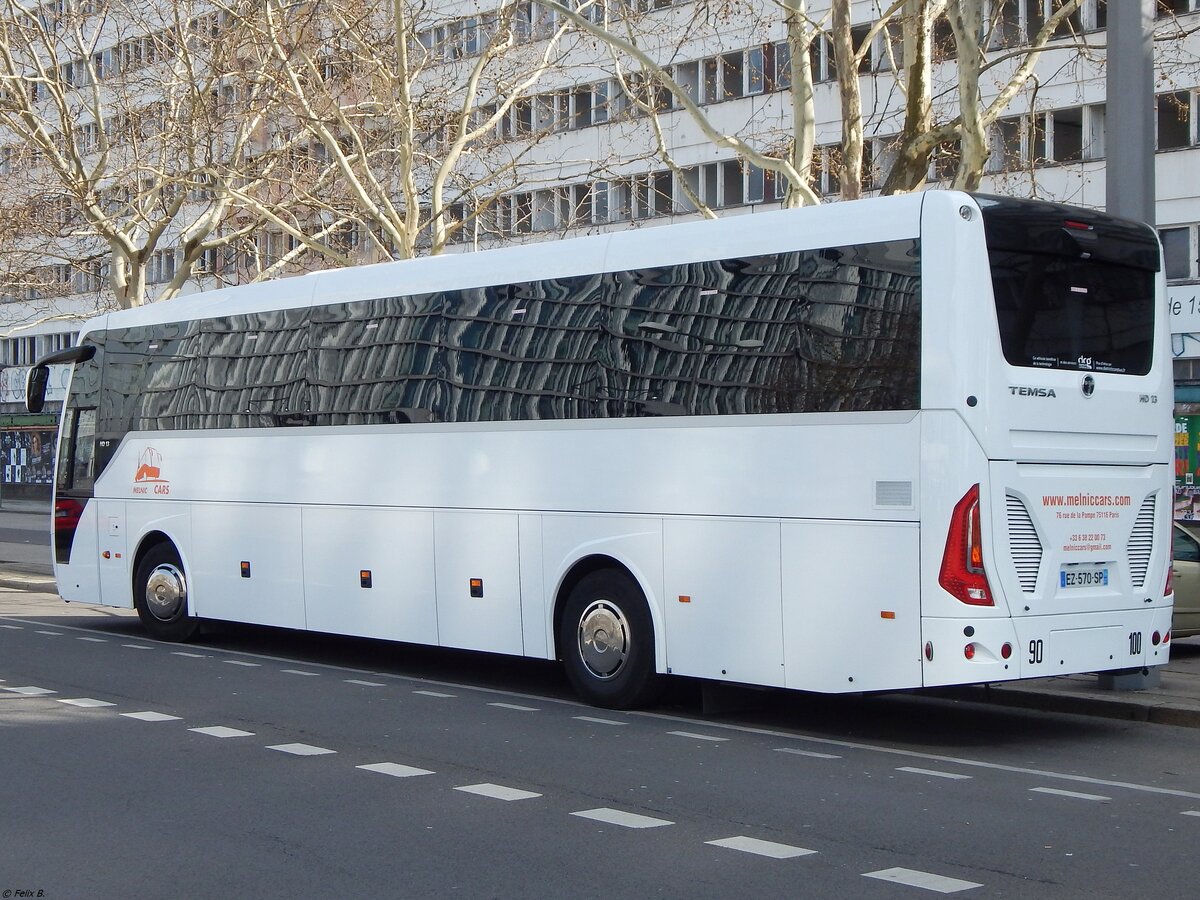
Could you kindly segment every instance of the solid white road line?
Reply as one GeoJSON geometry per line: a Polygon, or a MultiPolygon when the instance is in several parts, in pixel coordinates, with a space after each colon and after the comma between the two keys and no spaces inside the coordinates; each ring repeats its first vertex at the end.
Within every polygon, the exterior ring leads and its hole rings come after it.
{"type": "Polygon", "coordinates": [[[944,894],[954,893],[980,887],[981,884],[920,871],[897,867],[870,873],[864,873],[864,877],[887,881],[925,889],[944,894]]]}
{"type": "Polygon", "coordinates": [[[1030,792],[1034,792],[1085,800],[1105,802],[1111,801],[1110,797],[1098,795],[1076,792],[1053,788],[1041,787],[1029,788],[1030,792]]]}
{"type": "Polygon", "coordinates": [[[969,775],[912,767],[899,767],[896,771],[955,780],[968,780],[974,777],[969,775]]]}
{"type": "Polygon", "coordinates": [[[478,784],[454,787],[454,790],[506,801],[511,801],[538,798],[542,794],[489,783],[478,784]]]}
{"type": "Polygon", "coordinates": [[[705,842],[708,844],[777,859],[785,859],[814,854],[818,851],[742,836],[737,836],[728,838],[705,842]]]}
{"type": "Polygon", "coordinates": [[[682,731],[671,731],[667,734],[692,739],[713,742],[724,742],[729,740],[729,738],[697,733],[682,731]]]}
{"type": "Polygon", "coordinates": [[[821,759],[842,759],[843,757],[837,755],[813,751],[809,751],[791,748],[775,748],[775,752],[779,752],[793,755],[821,759]]]}
{"type": "Polygon", "coordinates": [[[624,726],[630,724],[627,722],[619,721],[595,717],[582,715],[573,717],[575,719],[581,721],[597,724],[617,726],[624,726]]]}
{"type": "Polygon", "coordinates": [[[675,824],[670,821],[626,812],[610,808],[597,808],[595,809],[573,812],[570,815],[628,828],[641,829],[665,826],[675,824]]]}

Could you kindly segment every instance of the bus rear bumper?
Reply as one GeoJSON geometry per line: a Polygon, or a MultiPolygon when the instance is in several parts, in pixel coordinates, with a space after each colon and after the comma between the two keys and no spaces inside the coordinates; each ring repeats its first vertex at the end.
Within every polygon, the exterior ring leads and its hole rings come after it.
{"type": "Polygon", "coordinates": [[[1142,609],[1013,618],[922,618],[924,686],[945,686],[1118,670],[1166,664],[1169,657],[1169,643],[1163,642],[1171,627],[1171,606],[1142,609]]]}

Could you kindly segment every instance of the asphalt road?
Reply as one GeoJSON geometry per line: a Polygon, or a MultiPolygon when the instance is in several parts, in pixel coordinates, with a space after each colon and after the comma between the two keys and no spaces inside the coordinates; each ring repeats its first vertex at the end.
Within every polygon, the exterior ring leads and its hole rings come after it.
{"type": "MultiPolygon", "coordinates": [[[[243,626],[213,626],[188,647],[149,641],[130,615],[71,606],[41,619],[0,619],[0,896],[91,897],[648,897],[914,897],[952,891],[978,897],[1095,897],[1191,896],[1200,819],[1200,733],[1193,729],[988,707],[912,695],[822,698],[776,692],[734,692],[721,713],[705,715],[700,686],[679,680],[656,709],[634,713],[600,711],[576,703],[559,669],[547,663],[243,626]]],[[[44,516],[0,512],[0,561],[40,545],[44,516]]]]}
{"type": "Polygon", "coordinates": [[[132,618],[79,616],[38,623],[0,618],[0,811],[0,890],[42,890],[47,897],[445,897],[912,897],[955,890],[981,897],[1125,897],[1191,895],[1200,818],[1196,730],[988,708],[918,697],[812,698],[775,693],[749,695],[748,708],[705,717],[694,686],[680,684],[656,710],[618,714],[576,704],[554,666],[492,657],[243,627],[220,628],[187,647],[150,642],[132,618]]]}
{"type": "MultiPolygon", "coordinates": [[[[44,512],[13,511],[0,505],[0,569],[6,564],[15,564],[20,570],[49,575],[52,570],[50,543],[50,518],[48,509],[44,512]]],[[[0,889],[0,900],[2,900],[2,889],[0,889]]]]}

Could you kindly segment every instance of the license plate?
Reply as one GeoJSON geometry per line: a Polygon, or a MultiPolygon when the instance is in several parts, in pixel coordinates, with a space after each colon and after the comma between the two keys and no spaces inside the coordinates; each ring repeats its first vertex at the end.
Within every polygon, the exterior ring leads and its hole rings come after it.
{"type": "Polygon", "coordinates": [[[1109,581],[1109,567],[1104,564],[1067,564],[1060,569],[1060,587],[1065,589],[1108,586],[1109,581]]]}

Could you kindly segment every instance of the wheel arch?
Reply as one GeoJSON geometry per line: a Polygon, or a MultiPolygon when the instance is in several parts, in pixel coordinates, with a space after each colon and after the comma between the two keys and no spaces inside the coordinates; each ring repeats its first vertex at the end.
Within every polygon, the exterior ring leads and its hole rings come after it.
{"type": "Polygon", "coordinates": [[[564,611],[570,594],[583,578],[597,571],[609,570],[623,574],[639,589],[650,616],[654,635],[655,659],[655,670],[660,674],[666,672],[666,645],[662,611],[644,577],[632,566],[615,556],[603,553],[594,553],[580,558],[566,568],[559,578],[554,594],[552,629],[555,659],[562,661],[563,657],[560,634],[564,611]]]}
{"type": "Polygon", "coordinates": [[[162,544],[171,545],[179,557],[184,566],[184,572],[187,573],[187,566],[178,544],[169,534],[157,529],[152,529],[141,536],[132,558],[129,573],[129,584],[132,598],[138,589],[137,580],[138,571],[145,556],[151,549],[162,544]]]}

